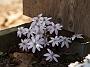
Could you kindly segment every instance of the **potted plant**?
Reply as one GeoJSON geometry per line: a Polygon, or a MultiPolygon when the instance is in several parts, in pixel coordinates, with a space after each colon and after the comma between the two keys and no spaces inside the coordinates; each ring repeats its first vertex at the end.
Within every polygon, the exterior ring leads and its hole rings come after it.
{"type": "MultiPolygon", "coordinates": [[[[67,67],[68,64],[72,62],[75,62],[76,60],[81,61],[84,56],[88,53],[86,49],[87,45],[88,43],[89,45],[89,39],[85,36],[81,34],[77,34],[63,29],[63,26],[59,23],[53,22],[51,16],[50,18],[46,17],[43,17],[42,14],[41,14],[36,17],[34,17],[31,23],[26,24],[13,28],[3,31],[0,32],[0,50],[8,54],[4,54],[9,56],[11,62],[8,62],[11,64],[13,61],[13,65],[15,62],[17,66],[19,63],[19,67],[22,66],[26,67],[30,66],[35,67],[43,67],[41,66],[48,67],[55,67],[53,66],[60,67],[67,67]]],[[[1,56],[3,55],[2,53],[1,56]]]]}

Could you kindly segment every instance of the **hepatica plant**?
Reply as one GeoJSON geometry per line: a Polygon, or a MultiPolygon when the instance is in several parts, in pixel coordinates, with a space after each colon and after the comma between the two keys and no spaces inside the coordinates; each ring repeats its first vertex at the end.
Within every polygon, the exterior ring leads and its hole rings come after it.
{"type": "Polygon", "coordinates": [[[47,51],[49,53],[44,53],[43,56],[46,57],[46,61],[50,61],[48,62],[54,61],[58,62],[58,58],[61,56],[55,53],[49,48],[48,49],[47,46],[50,47],[49,46],[53,48],[56,46],[63,48],[65,45],[67,49],[68,47],[69,49],[69,44],[73,42],[72,41],[76,38],[83,38],[82,35],[83,34],[76,34],[71,37],[69,37],[61,36],[59,33],[60,29],[61,31],[63,26],[59,23],[55,23],[50,20],[53,18],[49,17],[51,18],[46,17],[42,17],[42,14],[38,15],[38,16],[33,18],[29,28],[21,27],[18,28],[17,35],[20,39],[21,37],[21,43],[19,43],[20,48],[24,51],[32,50],[31,51],[33,52],[31,53],[36,53],[36,51],[41,51],[41,49],[47,48],[47,51]],[[22,37],[23,35],[25,38],[24,40],[22,37]],[[51,35],[55,34],[54,35],[54,36],[51,35]]]}

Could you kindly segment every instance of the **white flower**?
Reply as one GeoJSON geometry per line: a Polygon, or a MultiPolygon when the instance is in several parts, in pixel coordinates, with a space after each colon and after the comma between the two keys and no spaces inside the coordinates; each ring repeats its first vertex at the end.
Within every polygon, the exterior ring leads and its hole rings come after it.
{"type": "Polygon", "coordinates": [[[37,25],[41,25],[39,24],[43,23],[43,19],[45,18],[41,17],[43,15],[41,14],[39,15],[37,16],[39,17],[35,17],[31,20],[33,21],[31,24],[30,28],[33,28],[37,25]]]}
{"type": "Polygon", "coordinates": [[[57,58],[55,57],[61,57],[57,54],[53,53],[54,52],[49,49],[47,49],[49,53],[44,54],[44,56],[48,57],[46,59],[46,61],[50,60],[48,61],[53,61],[53,60],[57,62],[58,62],[57,58]]]}
{"type": "Polygon", "coordinates": [[[30,29],[33,29],[34,30],[34,34],[38,34],[39,32],[40,34],[42,33],[43,35],[44,31],[46,29],[46,25],[45,26],[44,17],[41,17],[42,15],[39,15],[38,17],[34,17],[34,21],[31,23],[30,29]],[[37,18],[37,19],[36,19],[37,18]],[[36,21],[35,21],[36,20],[36,21]]]}
{"type": "Polygon", "coordinates": [[[76,38],[83,38],[82,35],[83,34],[76,34],[72,36],[72,40],[74,40],[76,38]]]}
{"type": "Polygon", "coordinates": [[[32,22],[29,28],[29,31],[30,29],[32,33],[37,34],[39,32],[39,28],[37,24],[37,22],[32,22]]]}
{"type": "Polygon", "coordinates": [[[69,43],[71,43],[71,42],[70,38],[65,37],[61,36],[60,37],[61,48],[64,47],[65,44],[68,49],[69,47],[69,43]]]}
{"type": "Polygon", "coordinates": [[[23,31],[23,35],[25,35],[25,37],[28,32],[28,28],[24,28],[23,31]]]}
{"type": "Polygon", "coordinates": [[[42,21],[43,19],[42,14],[40,14],[36,17],[32,18],[32,21],[37,22],[38,21],[42,21]]]}
{"type": "Polygon", "coordinates": [[[48,21],[52,19],[52,17],[48,18],[49,17],[44,17],[44,21],[48,21]]]}
{"type": "Polygon", "coordinates": [[[34,34],[40,33],[44,34],[46,30],[47,29],[50,33],[51,35],[55,30],[55,34],[58,35],[58,30],[61,30],[62,26],[63,25],[57,24],[53,24],[55,23],[48,21],[53,18],[49,17],[51,18],[44,17],[43,18],[41,13],[40,15],[37,16],[39,17],[35,17],[34,16],[33,21],[31,24],[30,29],[33,29],[35,31],[34,34]]]}
{"type": "Polygon", "coordinates": [[[32,52],[35,53],[36,49],[39,51],[40,51],[40,48],[43,48],[42,44],[44,44],[44,39],[39,37],[41,36],[39,35],[35,35],[37,36],[33,36],[31,37],[31,41],[29,41],[28,45],[29,45],[28,49],[31,49],[32,47],[32,52]]]}
{"type": "Polygon", "coordinates": [[[44,46],[45,48],[48,44],[49,47],[49,43],[47,39],[48,38],[45,38],[44,42],[44,46]]]}
{"type": "Polygon", "coordinates": [[[18,27],[17,36],[21,37],[23,35],[25,35],[25,37],[28,32],[28,28],[20,27],[19,29],[18,27]]]}
{"type": "Polygon", "coordinates": [[[30,29],[34,28],[37,24],[37,22],[32,22],[30,26],[30,29]]]}
{"type": "Polygon", "coordinates": [[[52,43],[52,47],[54,47],[56,44],[58,47],[60,40],[61,39],[57,36],[54,37],[56,38],[51,37],[51,41],[50,39],[49,43],[52,43]]]}
{"type": "Polygon", "coordinates": [[[32,28],[34,34],[38,34],[40,28],[36,25],[34,28],[32,28]]]}
{"type": "Polygon", "coordinates": [[[30,40],[31,39],[26,39],[22,40],[21,38],[21,43],[19,45],[20,47],[18,48],[22,48],[23,52],[24,50],[27,51],[29,46],[28,43],[30,40]]]}
{"type": "Polygon", "coordinates": [[[53,23],[49,21],[53,18],[49,17],[51,18],[45,17],[44,18],[44,23],[47,25],[49,25],[53,23]]]}
{"type": "Polygon", "coordinates": [[[33,32],[34,30],[29,28],[28,30],[27,37],[30,38],[30,36],[33,36],[33,32]]]}
{"type": "Polygon", "coordinates": [[[24,33],[23,32],[24,27],[20,27],[19,29],[18,27],[17,36],[22,37],[20,36],[24,33]]]}
{"type": "Polygon", "coordinates": [[[44,34],[45,30],[46,30],[46,26],[44,22],[42,23],[41,23],[38,25],[39,29],[39,31],[37,32],[44,34]]]}
{"type": "Polygon", "coordinates": [[[62,29],[62,25],[58,24],[54,24],[53,21],[51,26],[47,26],[47,29],[50,33],[51,35],[55,30],[55,34],[58,35],[58,30],[62,30],[61,27],[62,29]]]}

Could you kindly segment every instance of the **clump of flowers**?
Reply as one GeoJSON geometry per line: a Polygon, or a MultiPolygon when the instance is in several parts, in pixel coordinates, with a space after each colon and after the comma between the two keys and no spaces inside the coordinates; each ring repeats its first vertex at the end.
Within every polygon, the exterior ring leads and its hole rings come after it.
{"type": "Polygon", "coordinates": [[[82,63],[79,63],[78,61],[74,63],[72,63],[69,65],[67,66],[70,67],[90,67],[90,54],[87,55],[89,56],[86,56],[82,63]]]}
{"type": "MultiPolygon", "coordinates": [[[[41,14],[39,15],[38,16],[33,18],[32,21],[32,23],[31,23],[29,28],[19,27],[17,32],[17,36],[20,38],[21,38],[21,43],[19,43],[20,48],[22,48],[24,52],[25,51],[32,50],[33,54],[34,53],[37,51],[41,51],[41,49],[46,48],[48,45],[48,47],[51,46],[52,46],[52,48],[56,46],[60,46],[62,49],[65,45],[68,49],[69,47],[69,43],[73,43],[71,42],[76,38],[83,38],[81,34],[76,34],[71,37],[69,37],[61,36],[59,33],[60,29],[61,31],[63,26],[59,23],[56,23],[56,24],[50,20],[53,18],[49,17],[51,18],[46,17],[42,17],[42,14],[41,14]],[[24,36],[27,38],[23,39],[20,37],[24,36]],[[51,35],[55,34],[54,35],[54,36],[51,35]]],[[[48,52],[50,52],[42,55],[46,57],[46,61],[53,61],[53,60],[57,62],[58,62],[58,59],[56,58],[60,57],[59,55],[54,53],[53,51],[48,48],[47,49],[48,52]]]]}

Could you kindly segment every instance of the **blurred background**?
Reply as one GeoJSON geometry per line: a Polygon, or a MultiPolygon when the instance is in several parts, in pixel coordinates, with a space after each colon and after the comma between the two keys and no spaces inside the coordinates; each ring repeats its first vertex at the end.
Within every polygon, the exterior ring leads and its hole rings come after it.
{"type": "Polygon", "coordinates": [[[22,0],[0,0],[0,30],[2,30],[13,27],[26,23],[29,23],[31,20],[31,18],[27,16],[23,15],[23,4],[22,0]]]}

